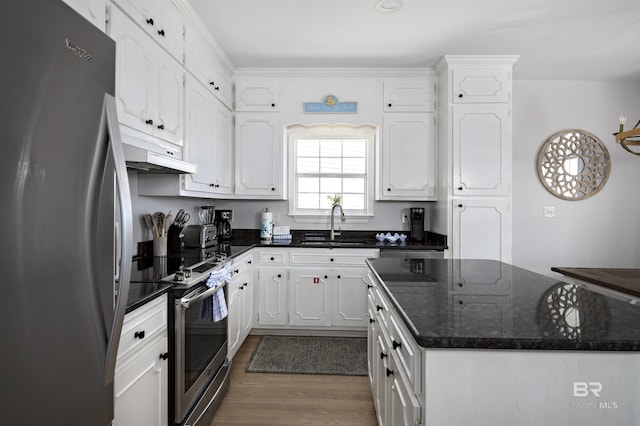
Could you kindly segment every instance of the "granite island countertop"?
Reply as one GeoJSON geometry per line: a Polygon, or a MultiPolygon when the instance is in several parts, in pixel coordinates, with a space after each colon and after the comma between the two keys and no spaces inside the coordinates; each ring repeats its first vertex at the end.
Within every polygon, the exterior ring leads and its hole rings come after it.
{"type": "Polygon", "coordinates": [[[366,260],[369,266],[382,283],[384,289],[418,344],[427,348],[452,348],[609,351],[640,351],[640,307],[591,291],[585,286],[570,284],[497,261],[484,260],[436,259],[409,259],[380,258],[366,260]]]}

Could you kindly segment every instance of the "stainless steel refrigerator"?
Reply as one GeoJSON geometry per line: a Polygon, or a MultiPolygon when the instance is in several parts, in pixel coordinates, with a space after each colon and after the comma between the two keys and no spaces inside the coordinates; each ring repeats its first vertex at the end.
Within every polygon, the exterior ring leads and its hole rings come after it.
{"type": "Polygon", "coordinates": [[[0,224],[0,423],[10,425],[109,425],[113,418],[113,372],[126,301],[131,259],[131,209],[128,183],[113,100],[115,80],[115,42],[59,0],[2,1],[0,10],[0,224]]]}

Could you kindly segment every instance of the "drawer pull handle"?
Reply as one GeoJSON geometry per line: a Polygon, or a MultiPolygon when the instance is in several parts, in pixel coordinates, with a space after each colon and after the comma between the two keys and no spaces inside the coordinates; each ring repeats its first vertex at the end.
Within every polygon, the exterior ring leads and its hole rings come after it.
{"type": "Polygon", "coordinates": [[[159,359],[166,360],[169,358],[169,354],[170,353],[167,352],[163,353],[159,355],[159,359]]]}
{"type": "Polygon", "coordinates": [[[394,350],[396,350],[402,346],[401,343],[394,340],[393,339],[392,346],[394,350]]]}
{"type": "Polygon", "coordinates": [[[138,331],[134,333],[134,338],[144,339],[143,338],[145,337],[145,332],[143,329],[142,331],[138,331]]]}
{"type": "Polygon", "coordinates": [[[388,377],[392,375],[394,375],[394,371],[389,369],[390,368],[386,368],[386,376],[388,377]]]}

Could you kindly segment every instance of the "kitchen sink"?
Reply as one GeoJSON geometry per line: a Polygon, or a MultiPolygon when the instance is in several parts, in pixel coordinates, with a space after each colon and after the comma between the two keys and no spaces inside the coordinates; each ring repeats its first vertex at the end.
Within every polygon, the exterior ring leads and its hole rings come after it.
{"type": "Polygon", "coordinates": [[[296,243],[303,246],[322,247],[367,247],[370,245],[369,242],[363,241],[341,240],[326,240],[310,239],[305,240],[300,240],[296,243]]]}

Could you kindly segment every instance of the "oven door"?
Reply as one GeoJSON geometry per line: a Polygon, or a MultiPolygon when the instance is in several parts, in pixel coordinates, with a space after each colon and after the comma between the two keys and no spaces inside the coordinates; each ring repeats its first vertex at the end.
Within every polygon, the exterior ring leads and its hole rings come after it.
{"type": "MultiPolygon", "coordinates": [[[[215,323],[203,316],[203,302],[214,294],[219,288],[209,288],[203,283],[194,290],[175,300],[175,356],[176,386],[175,393],[176,423],[181,423],[224,363],[227,356],[227,318],[215,323]]],[[[226,285],[224,285],[225,300],[228,300],[226,285]]]]}

